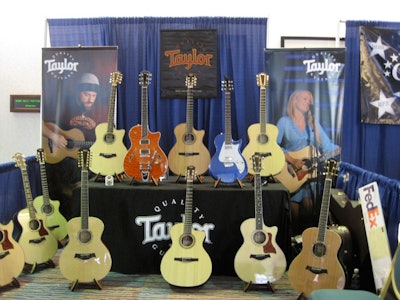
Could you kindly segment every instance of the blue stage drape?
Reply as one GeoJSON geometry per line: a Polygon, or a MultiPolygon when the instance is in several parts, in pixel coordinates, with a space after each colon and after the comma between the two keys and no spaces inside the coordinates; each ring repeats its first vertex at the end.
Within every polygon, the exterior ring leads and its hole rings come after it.
{"type": "MultiPolygon", "coordinates": [[[[218,78],[223,81],[224,75],[228,75],[234,82],[234,89],[231,96],[231,113],[232,136],[234,140],[242,139],[244,145],[248,143],[247,129],[250,124],[259,122],[259,89],[256,83],[256,74],[265,70],[264,51],[266,44],[267,18],[198,17],[184,18],[159,18],[151,17],[139,18],[126,18],[55,19],[48,19],[51,47],[78,46],[118,46],[118,66],[124,77],[122,84],[118,87],[117,110],[117,128],[123,128],[127,131],[141,122],[141,88],[138,82],[138,75],[143,69],[152,72],[152,81],[148,88],[148,119],[150,130],[161,132],[160,146],[167,154],[175,143],[173,131],[177,124],[186,122],[186,101],[182,99],[160,99],[160,67],[159,63],[160,35],[160,30],[169,29],[218,29],[218,78]]],[[[193,124],[196,130],[205,129],[204,143],[212,155],[215,151],[214,139],[219,133],[224,132],[224,104],[222,91],[218,87],[218,96],[214,99],[196,99],[193,109],[193,124]]],[[[127,133],[125,139],[126,146],[131,145],[127,133]]]]}
{"type": "Polygon", "coordinates": [[[343,115],[342,150],[342,160],[362,168],[388,177],[394,179],[400,180],[400,156],[398,152],[400,148],[400,140],[397,138],[400,134],[400,126],[396,125],[373,124],[361,123],[360,102],[360,33],[359,26],[373,26],[385,28],[392,28],[396,30],[400,30],[400,23],[372,21],[346,21],[346,35],[345,42],[346,46],[345,89],[343,115]]]}

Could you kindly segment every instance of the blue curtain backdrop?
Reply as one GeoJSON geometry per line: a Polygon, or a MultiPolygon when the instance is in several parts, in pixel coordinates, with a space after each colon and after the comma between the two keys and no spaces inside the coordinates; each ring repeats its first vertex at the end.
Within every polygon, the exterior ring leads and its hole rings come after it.
{"type": "MultiPolygon", "coordinates": [[[[256,74],[265,70],[264,55],[263,51],[266,45],[267,19],[263,18],[196,17],[186,18],[156,18],[152,17],[140,18],[130,18],[48,19],[51,47],[80,46],[118,46],[118,68],[122,73],[124,78],[122,84],[118,87],[117,110],[117,129],[123,128],[127,131],[141,122],[141,91],[138,80],[139,73],[143,70],[149,70],[152,74],[152,80],[148,90],[148,119],[150,131],[161,131],[160,146],[167,154],[175,143],[173,131],[177,124],[186,122],[186,99],[160,99],[160,67],[159,63],[160,31],[166,29],[217,29],[218,33],[219,56],[218,75],[218,96],[214,99],[196,99],[193,108],[193,124],[196,130],[205,129],[204,143],[212,155],[215,151],[214,139],[219,133],[224,132],[224,95],[220,88],[220,82],[226,74],[234,81],[234,89],[231,96],[232,116],[232,136],[234,140],[242,139],[244,145],[248,142],[247,127],[251,124],[259,121],[259,89],[256,83],[256,74]]],[[[126,133],[125,138],[126,147],[130,145],[129,137],[126,133]]],[[[184,77],[182,83],[184,87],[184,77]]]]}

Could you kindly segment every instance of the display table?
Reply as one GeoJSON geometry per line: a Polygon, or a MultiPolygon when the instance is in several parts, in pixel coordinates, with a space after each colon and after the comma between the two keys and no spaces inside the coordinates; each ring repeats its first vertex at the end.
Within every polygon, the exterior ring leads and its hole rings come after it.
{"type": "MultiPolygon", "coordinates": [[[[176,177],[171,177],[156,185],[144,183],[115,182],[113,186],[105,186],[104,182],[89,181],[89,206],[90,216],[98,217],[104,222],[105,228],[103,233],[102,240],[110,251],[112,258],[112,271],[129,274],[138,273],[160,273],[160,264],[162,255],[170,246],[169,228],[176,222],[182,222],[186,192],[186,183],[176,183],[176,177]]],[[[207,233],[204,247],[212,259],[214,275],[234,275],[234,256],[243,242],[240,230],[240,225],[246,218],[254,218],[255,213],[254,202],[254,188],[251,182],[243,180],[243,188],[236,184],[230,185],[220,184],[214,188],[212,178],[206,176],[202,183],[195,183],[193,190],[193,227],[201,229],[207,233]]],[[[263,187],[263,200],[264,222],[267,226],[278,226],[278,231],[276,240],[289,261],[291,252],[289,194],[287,190],[279,183],[270,183],[263,187]]],[[[80,215],[80,187],[74,191],[73,199],[73,209],[75,217],[80,215]]]]}

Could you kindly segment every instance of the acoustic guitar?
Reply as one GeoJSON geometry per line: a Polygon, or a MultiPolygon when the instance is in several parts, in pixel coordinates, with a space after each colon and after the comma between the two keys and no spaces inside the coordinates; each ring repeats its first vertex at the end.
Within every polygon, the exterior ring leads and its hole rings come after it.
{"type": "Polygon", "coordinates": [[[59,201],[50,199],[47,181],[45,162],[46,160],[45,156],[45,152],[43,148],[39,148],[37,151],[37,159],[39,163],[40,167],[41,180],[42,186],[42,193],[44,194],[38,196],[33,200],[33,204],[37,212],[46,215],[46,219],[45,222],[46,226],[57,240],[61,241],[67,237],[67,232],[66,227],[67,221],[65,217],[61,214],[59,209],[60,205],[59,201]]]}
{"type": "Polygon", "coordinates": [[[225,93],[225,134],[223,133],[216,136],[214,140],[214,144],[216,148],[216,152],[211,159],[209,166],[209,174],[215,179],[225,183],[233,183],[241,180],[247,175],[248,171],[247,164],[241,152],[242,141],[240,140],[235,141],[232,139],[231,124],[231,92],[233,89],[233,82],[225,75],[225,79],[222,83],[222,89],[225,93]]]}
{"type": "Polygon", "coordinates": [[[259,73],[256,77],[258,86],[260,87],[260,122],[253,124],[248,127],[248,131],[249,142],[242,152],[243,156],[246,160],[250,174],[254,175],[255,173],[253,168],[252,157],[255,152],[258,152],[263,158],[260,174],[265,177],[277,174],[282,170],[285,162],[285,157],[281,147],[277,144],[278,128],[274,125],[266,123],[267,110],[266,93],[266,88],[268,85],[268,75],[265,73],[259,73]]]}
{"type": "Polygon", "coordinates": [[[182,123],[177,125],[174,130],[174,134],[176,139],[176,142],[168,154],[168,159],[169,169],[176,175],[185,176],[186,172],[188,166],[194,166],[198,175],[202,175],[208,171],[208,167],[210,160],[210,154],[203,142],[205,131],[203,130],[196,130],[193,125],[193,89],[197,83],[197,78],[195,74],[189,73],[185,79],[185,84],[187,88],[186,123],[182,123]]]}
{"type": "Polygon", "coordinates": [[[210,257],[203,247],[203,243],[205,239],[205,233],[194,229],[192,225],[193,195],[193,182],[195,174],[195,168],[188,165],[186,177],[186,191],[184,223],[177,223],[171,227],[170,232],[172,243],[171,247],[168,249],[162,258],[160,268],[162,276],[169,284],[180,287],[193,287],[201,285],[205,283],[211,275],[212,271],[212,263],[210,257]]]}
{"type": "Polygon", "coordinates": [[[277,226],[268,227],[264,224],[263,215],[261,172],[263,155],[257,152],[252,155],[252,165],[255,173],[254,182],[255,218],[250,218],[242,222],[240,228],[244,241],[242,245],[237,252],[234,259],[234,265],[235,271],[239,278],[246,283],[259,284],[267,284],[272,283],[280,279],[286,270],[286,258],[283,252],[276,242],[277,226]]]}
{"type": "Polygon", "coordinates": [[[129,137],[131,142],[131,146],[128,151],[124,159],[124,169],[126,174],[134,180],[145,182],[153,181],[157,185],[160,177],[166,173],[168,169],[168,162],[167,157],[159,145],[161,134],[160,132],[152,132],[149,130],[148,119],[148,86],[151,80],[151,73],[147,71],[142,71],[139,76],[139,82],[141,86],[141,99],[142,103],[141,120],[141,125],[136,125],[129,130],[129,137]]]}
{"type": "Polygon", "coordinates": [[[338,258],[339,249],[342,243],[342,239],[338,233],[327,228],[328,215],[333,177],[337,175],[337,160],[331,159],[326,162],[326,179],[325,177],[318,228],[312,227],[305,230],[302,234],[302,250],[294,259],[290,265],[288,273],[289,282],[293,288],[307,298],[312,291],[319,289],[343,289],[346,282],[345,272],[338,258]]]}
{"type": "Polygon", "coordinates": [[[42,145],[46,159],[46,163],[55,164],[67,157],[70,157],[76,159],[78,158],[78,152],[79,148],[88,148],[93,145],[93,142],[85,141],[84,135],[82,131],[76,128],[68,130],[63,130],[55,124],[50,122],[45,122],[46,126],[52,131],[65,137],[67,141],[67,144],[65,148],[59,148],[54,145],[53,144],[52,140],[43,135],[42,138],[42,145]]]}
{"type": "Polygon", "coordinates": [[[96,126],[95,131],[96,139],[94,143],[90,148],[92,155],[92,162],[90,168],[91,171],[96,174],[105,176],[110,175],[119,175],[124,173],[124,160],[127,150],[123,142],[125,131],[124,129],[115,129],[114,124],[115,100],[117,87],[122,81],[122,74],[119,72],[112,72],[110,76],[110,81],[112,86],[111,90],[110,101],[108,116],[108,123],[101,123],[96,126]]]}
{"type": "Polygon", "coordinates": [[[273,177],[287,188],[290,193],[297,191],[307,180],[311,180],[316,178],[317,174],[318,164],[336,156],[340,154],[341,149],[339,148],[333,151],[324,154],[319,156],[317,155],[316,148],[312,146],[307,146],[302,149],[298,151],[292,152],[288,152],[291,156],[297,159],[301,159],[304,163],[303,168],[296,171],[291,164],[285,161],[284,166],[280,172],[273,177]]]}
{"type": "Polygon", "coordinates": [[[90,162],[90,150],[86,149],[80,149],[78,153],[78,163],[81,168],[81,216],[70,219],[67,224],[67,229],[69,237],[69,242],[61,252],[59,262],[60,270],[64,277],[72,282],[71,290],[73,290],[79,282],[86,283],[94,283],[101,289],[100,280],[104,278],[110,271],[112,263],[110,252],[104,244],[101,239],[104,228],[103,222],[98,218],[89,215],[89,196],[88,177],[90,162]]]}
{"type": "Polygon", "coordinates": [[[27,207],[19,211],[17,215],[17,219],[22,229],[18,242],[24,251],[25,263],[32,265],[31,273],[32,271],[33,273],[37,265],[47,263],[54,266],[52,259],[56,254],[58,247],[58,242],[46,225],[46,215],[36,212],[34,207],[30,184],[25,159],[21,153],[16,153],[12,156],[16,163],[16,166],[20,168],[22,176],[23,185],[27,203],[27,207]]]}
{"type": "Polygon", "coordinates": [[[14,225],[11,220],[7,225],[0,224],[0,287],[7,285],[11,283],[18,288],[20,286],[17,278],[21,273],[24,267],[25,262],[24,259],[24,253],[21,247],[12,236],[14,225]]]}

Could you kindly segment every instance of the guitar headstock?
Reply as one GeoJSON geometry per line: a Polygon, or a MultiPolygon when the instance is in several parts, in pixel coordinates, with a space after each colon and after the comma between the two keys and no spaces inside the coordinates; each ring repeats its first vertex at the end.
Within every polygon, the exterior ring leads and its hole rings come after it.
{"type": "Polygon", "coordinates": [[[78,152],[78,166],[82,168],[83,169],[87,169],[90,167],[91,163],[91,154],[89,149],[80,148],[78,152]]]}
{"type": "Polygon", "coordinates": [[[116,72],[112,72],[110,75],[110,81],[113,87],[117,86],[119,84],[121,84],[123,76],[121,72],[117,71],[116,72]]]}
{"type": "Polygon", "coordinates": [[[37,151],[37,155],[36,153],[37,160],[41,165],[45,164],[45,152],[43,148],[38,148],[37,151]]]}
{"type": "Polygon", "coordinates": [[[256,75],[257,82],[257,85],[261,88],[266,88],[268,85],[269,76],[266,73],[262,72],[256,75]]]}
{"type": "Polygon", "coordinates": [[[140,72],[139,77],[139,84],[143,87],[145,87],[149,85],[151,81],[152,74],[148,71],[144,70],[145,71],[140,72]]]}
{"type": "Polygon", "coordinates": [[[252,156],[253,169],[255,173],[260,173],[262,169],[262,165],[261,160],[262,162],[262,157],[260,153],[259,152],[255,152],[252,156]]]}
{"type": "Polygon", "coordinates": [[[188,88],[192,88],[196,86],[197,84],[197,78],[195,74],[191,73],[190,73],[186,76],[185,80],[185,84],[187,87],[188,88]]]}
{"type": "Polygon", "coordinates": [[[339,164],[337,160],[332,158],[328,160],[327,159],[325,166],[326,174],[326,178],[331,178],[338,175],[337,174],[339,169],[339,164]]]}
{"type": "Polygon", "coordinates": [[[22,170],[26,169],[26,163],[24,155],[21,153],[15,153],[12,158],[13,158],[16,163],[16,167],[18,167],[22,170]]]}
{"type": "Polygon", "coordinates": [[[194,181],[195,173],[195,167],[191,165],[189,165],[188,167],[187,165],[186,177],[186,181],[188,182],[192,182],[194,181]]]}
{"type": "Polygon", "coordinates": [[[224,79],[221,83],[221,87],[222,91],[226,92],[227,93],[231,92],[233,89],[233,82],[229,77],[225,75],[224,79]]]}

